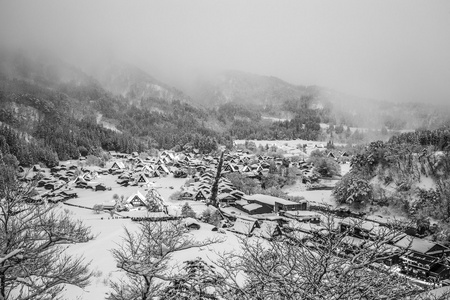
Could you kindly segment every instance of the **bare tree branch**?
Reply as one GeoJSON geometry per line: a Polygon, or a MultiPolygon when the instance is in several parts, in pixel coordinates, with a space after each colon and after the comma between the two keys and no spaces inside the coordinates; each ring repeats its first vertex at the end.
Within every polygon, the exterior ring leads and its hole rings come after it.
{"type": "Polygon", "coordinates": [[[67,212],[57,212],[52,205],[37,205],[29,204],[24,201],[34,186],[30,184],[22,184],[16,181],[12,181],[6,184],[3,180],[2,184],[0,203],[0,299],[16,299],[20,300],[33,299],[57,299],[62,291],[65,284],[72,284],[82,288],[88,285],[91,273],[83,259],[65,255],[65,248],[61,244],[85,242],[93,238],[89,228],[84,226],[80,221],[73,221],[67,212]]]}
{"type": "Polygon", "coordinates": [[[140,224],[140,231],[136,233],[131,232],[125,228],[125,234],[122,244],[117,248],[110,251],[117,262],[117,267],[121,270],[125,272],[126,277],[117,282],[112,282],[111,285],[113,291],[108,298],[114,300],[137,299],[150,299],[159,295],[162,291],[167,282],[180,279],[180,275],[169,265],[174,253],[194,248],[204,247],[219,242],[219,239],[213,239],[197,240],[190,234],[184,223],[180,220],[175,221],[159,222],[151,222],[145,221],[140,224]]]}

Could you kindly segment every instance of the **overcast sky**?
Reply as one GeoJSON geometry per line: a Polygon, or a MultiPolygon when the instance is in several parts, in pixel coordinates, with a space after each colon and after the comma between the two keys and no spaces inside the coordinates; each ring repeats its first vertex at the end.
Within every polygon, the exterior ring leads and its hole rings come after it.
{"type": "Polygon", "coordinates": [[[11,0],[0,0],[0,43],[40,42],[62,52],[70,49],[82,54],[103,53],[156,66],[169,72],[193,67],[233,69],[264,75],[273,75],[294,84],[305,85],[318,85],[336,89],[350,94],[384,100],[450,102],[450,1],[415,1],[411,0],[367,1],[360,0],[350,1],[303,1],[299,0],[287,1],[240,0],[232,1],[207,0],[115,1],[11,0]]]}

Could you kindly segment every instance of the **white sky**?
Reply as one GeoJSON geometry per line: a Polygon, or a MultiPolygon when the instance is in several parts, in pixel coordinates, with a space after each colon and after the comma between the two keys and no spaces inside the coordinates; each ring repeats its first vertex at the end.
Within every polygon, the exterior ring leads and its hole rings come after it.
{"type": "Polygon", "coordinates": [[[320,85],[351,94],[383,100],[450,102],[450,1],[420,0],[353,1],[249,0],[181,0],[141,1],[125,0],[121,1],[7,0],[0,0],[0,43],[31,41],[51,46],[56,52],[70,49],[83,55],[94,53],[110,53],[128,60],[144,62],[178,74],[177,70],[194,67],[233,69],[264,75],[273,75],[294,84],[307,85],[320,85]]]}

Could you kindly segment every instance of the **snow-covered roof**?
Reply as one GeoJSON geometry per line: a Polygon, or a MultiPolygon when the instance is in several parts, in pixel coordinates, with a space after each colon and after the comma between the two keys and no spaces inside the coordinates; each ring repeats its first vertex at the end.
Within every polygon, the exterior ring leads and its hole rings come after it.
{"type": "Polygon", "coordinates": [[[254,203],[253,203],[251,204],[250,204],[243,206],[243,210],[244,209],[248,211],[251,211],[261,208],[262,206],[258,204],[254,203]]]}
{"type": "Polygon", "coordinates": [[[448,251],[449,249],[436,243],[423,239],[410,236],[405,236],[397,242],[394,245],[401,248],[412,250],[417,252],[426,254],[436,246],[439,245],[438,249],[439,248],[443,249],[448,251]]]}
{"type": "Polygon", "coordinates": [[[235,202],[235,203],[242,206],[248,205],[248,201],[242,199],[235,202]]]}
{"type": "Polygon", "coordinates": [[[141,173],[137,173],[139,174],[136,174],[134,178],[136,182],[140,182],[149,183],[149,181],[147,177],[143,174],[141,173]]]}
{"type": "Polygon", "coordinates": [[[183,190],[182,189],[181,194],[187,194],[194,195],[198,193],[194,190],[195,189],[190,188],[188,188],[183,190]]]}
{"type": "Polygon", "coordinates": [[[228,193],[222,193],[220,194],[216,197],[220,200],[226,200],[224,199],[232,200],[236,200],[236,197],[228,193]]]}
{"type": "Polygon", "coordinates": [[[117,162],[114,162],[111,168],[112,168],[116,167],[120,169],[124,169],[125,167],[124,163],[120,161],[115,161],[117,162]]]}
{"type": "Polygon", "coordinates": [[[276,232],[279,228],[278,224],[276,222],[268,221],[264,221],[260,226],[260,228],[256,228],[254,231],[254,235],[257,236],[265,238],[272,238],[276,232]]]}
{"type": "Polygon", "coordinates": [[[169,169],[164,165],[159,165],[157,168],[157,169],[166,173],[170,173],[169,169]]]}
{"type": "Polygon", "coordinates": [[[183,223],[187,226],[189,226],[193,224],[199,225],[200,227],[200,222],[197,220],[191,217],[186,217],[188,218],[183,219],[183,223]]]}
{"type": "Polygon", "coordinates": [[[242,234],[249,235],[251,234],[255,225],[255,221],[239,218],[237,218],[235,223],[234,223],[233,227],[230,228],[231,231],[237,232],[242,234]]]}
{"type": "Polygon", "coordinates": [[[253,195],[249,195],[244,197],[245,200],[251,200],[256,201],[273,206],[275,206],[275,202],[277,202],[284,205],[297,205],[298,203],[280,198],[267,195],[259,194],[255,194],[253,195]]]}
{"type": "Polygon", "coordinates": [[[295,231],[312,232],[317,232],[323,229],[325,229],[325,227],[312,223],[299,222],[299,221],[294,220],[290,220],[286,226],[286,227],[291,229],[295,231]]]}
{"type": "Polygon", "coordinates": [[[286,236],[297,241],[301,241],[307,239],[305,238],[309,238],[311,235],[307,233],[299,231],[291,231],[293,232],[286,233],[286,236]]]}
{"type": "Polygon", "coordinates": [[[137,199],[141,200],[144,205],[146,202],[145,197],[139,192],[141,191],[137,191],[135,194],[133,194],[127,198],[126,203],[130,203],[134,200],[132,199],[137,199]]]}

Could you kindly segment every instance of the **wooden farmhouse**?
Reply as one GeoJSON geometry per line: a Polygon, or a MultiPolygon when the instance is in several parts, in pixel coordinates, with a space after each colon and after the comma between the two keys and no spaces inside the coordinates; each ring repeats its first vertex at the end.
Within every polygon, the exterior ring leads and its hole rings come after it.
{"type": "Polygon", "coordinates": [[[124,163],[120,161],[115,161],[117,162],[114,162],[110,169],[110,170],[125,169],[125,167],[124,163]]]}
{"type": "Polygon", "coordinates": [[[256,204],[260,206],[257,213],[271,213],[275,212],[276,213],[280,211],[289,211],[308,210],[308,201],[304,200],[300,202],[295,202],[276,197],[266,195],[258,194],[254,194],[256,195],[245,196],[242,198],[250,204],[256,204]]]}
{"type": "Polygon", "coordinates": [[[202,201],[202,200],[206,201],[210,196],[210,192],[205,189],[200,189],[195,195],[195,197],[194,197],[196,201],[202,201]]]}
{"type": "Polygon", "coordinates": [[[126,204],[129,204],[133,206],[133,207],[146,206],[147,206],[147,201],[144,195],[141,194],[140,191],[138,191],[134,194],[133,194],[126,199],[126,204]]]}
{"type": "Polygon", "coordinates": [[[158,165],[156,168],[156,169],[160,174],[164,174],[167,175],[171,172],[170,171],[166,166],[165,164],[160,164],[162,165],[158,165]]]}
{"type": "Polygon", "coordinates": [[[181,200],[194,200],[196,195],[196,193],[194,191],[190,190],[185,190],[181,192],[178,199],[181,200]]]}
{"type": "Polygon", "coordinates": [[[258,221],[256,219],[250,218],[238,217],[235,222],[233,226],[228,229],[230,231],[245,235],[247,236],[251,236],[254,230],[254,229],[259,227],[258,221]]]}
{"type": "Polygon", "coordinates": [[[150,182],[147,177],[144,173],[139,173],[135,175],[134,180],[135,184],[141,185],[145,185],[150,183],[150,182]]]}
{"type": "Polygon", "coordinates": [[[255,228],[253,232],[254,237],[255,236],[260,237],[270,240],[274,238],[275,237],[282,235],[282,232],[280,227],[277,222],[268,221],[264,221],[260,226],[260,228],[255,228]]]}

